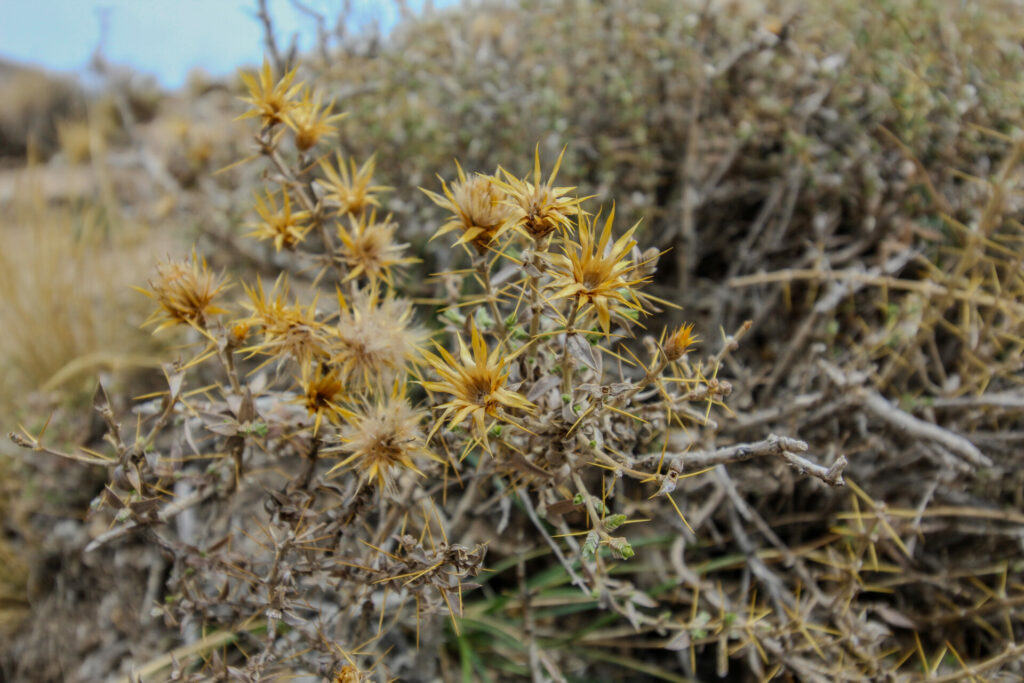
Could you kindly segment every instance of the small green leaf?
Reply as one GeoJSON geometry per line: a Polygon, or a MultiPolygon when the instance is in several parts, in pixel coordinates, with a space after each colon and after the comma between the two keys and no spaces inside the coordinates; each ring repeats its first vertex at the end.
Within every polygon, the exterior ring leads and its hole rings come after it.
{"type": "Polygon", "coordinates": [[[588,534],[581,550],[582,555],[584,560],[591,560],[595,557],[599,542],[599,538],[596,531],[591,531],[588,534]]]}

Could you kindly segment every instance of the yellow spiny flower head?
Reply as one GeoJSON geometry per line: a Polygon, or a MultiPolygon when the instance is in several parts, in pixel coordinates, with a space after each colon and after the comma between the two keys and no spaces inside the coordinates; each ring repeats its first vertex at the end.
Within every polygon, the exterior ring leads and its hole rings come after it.
{"type": "Polygon", "coordinates": [[[301,82],[293,85],[296,69],[291,70],[275,83],[269,62],[265,58],[257,79],[251,74],[241,72],[241,77],[249,92],[249,96],[240,98],[254,107],[238,118],[260,117],[264,127],[271,127],[285,121],[285,117],[296,105],[294,98],[302,86],[301,82]]]}
{"type": "Polygon", "coordinates": [[[700,341],[699,337],[693,334],[694,324],[692,323],[680,325],[665,341],[663,345],[663,350],[666,356],[669,361],[676,361],[688,352],[690,348],[700,341]]]}
{"type": "Polygon", "coordinates": [[[375,193],[390,190],[390,187],[372,184],[375,170],[375,156],[372,156],[357,168],[354,159],[349,159],[347,166],[340,152],[336,155],[338,170],[327,160],[321,160],[319,164],[326,178],[315,182],[324,192],[324,198],[326,202],[337,207],[339,213],[361,214],[371,206],[379,207],[380,205],[375,193]]]}
{"type": "Polygon", "coordinates": [[[454,397],[439,407],[445,408],[440,420],[436,421],[431,437],[446,419],[450,428],[459,425],[468,417],[472,417],[476,435],[488,449],[488,428],[486,424],[486,416],[508,420],[503,414],[503,407],[531,411],[534,406],[520,394],[505,387],[509,372],[506,368],[510,359],[499,344],[489,353],[484,339],[471,318],[471,342],[472,352],[467,348],[461,336],[457,334],[459,357],[455,358],[443,347],[435,342],[439,356],[429,352],[424,353],[425,359],[443,381],[426,381],[421,383],[426,390],[449,394],[454,397]]]}
{"type": "Polygon", "coordinates": [[[572,228],[570,217],[579,214],[582,199],[566,197],[576,187],[556,187],[554,183],[565,152],[565,147],[561,152],[547,181],[542,180],[538,145],[535,151],[535,164],[532,184],[528,179],[518,179],[504,169],[499,170],[505,177],[505,181],[495,181],[508,195],[507,203],[511,210],[510,223],[518,230],[523,230],[537,241],[558,230],[564,233],[570,232],[572,228]]]}
{"type": "Polygon", "coordinates": [[[398,226],[391,219],[390,214],[378,223],[375,210],[368,215],[364,212],[357,217],[349,215],[350,229],[346,230],[340,223],[336,226],[340,240],[339,258],[350,269],[345,281],[365,275],[372,288],[382,281],[393,287],[392,269],[419,261],[414,258],[401,256],[408,245],[395,243],[394,236],[398,226]]]}
{"type": "Polygon", "coordinates": [[[293,212],[290,197],[286,189],[283,193],[283,203],[280,208],[272,192],[266,190],[266,199],[254,194],[255,208],[261,221],[249,224],[253,229],[246,234],[259,240],[273,240],[275,250],[279,251],[283,248],[292,249],[304,240],[312,226],[304,223],[310,216],[308,211],[293,212]]]}
{"type": "Polygon", "coordinates": [[[297,148],[304,152],[315,146],[322,137],[336,133],[337,128],[333,124],[345,117],[346,113],[331,114],[334,104],[333,100],[325,106],[321,107],[322,97],[320,92],[311,95],[311,90],[307,88],[304,92],[302,100],[296,104],[284,117],[284,122],[295,132],[295,143],[297,148]]]}
{"type": "Polygon", "coordinates": [[[350,413],[340,406],[346,395],[344,383],[336,370],[319,361],[315,361],[302,365],[302,374],[298,381],[303,393],[302,400],[310,415],[315,415],[314,436],[318,433],[323,416],[326,415],[331,422],[337,422],[343,417],[350,413]]]}
{"type": "Polygon", "coordinates": [[[377,288],[372,286],[367,290],[361,290],[348,299],[338,291],[339,317],[330,351],[332,364],[338,367],[346,381],[369,391],[384,386],[394,378],[403,375],[408,364],[416,360],[426,336],[425,332],[412,323],[412,304],[406,300],[395,298],[390,290],[382,297],[377,288]]]}
{"type": "Polygon", "coordinates": [[[489,245],[509,229],[512,208],[506,205],[506,195],[493,176],[475,175],[467,180],[464,171],[456,160],[458,179],[449,185],[440,178],[444,195],[420,188],[435,204],[452,212],[453,216],[439,229],[431,239],[453,231],[461,231],[461,235],[456,242],[456,246],[471,243],[481,255],[487,252],[489,245]]]}
{"type": "Polygon", "coordinates": [[[410,406],[405,396],[405,384],[395,381],[390,395],[372,404],[366,403],[349,412],[340,437],[341,444],[324,451],[340,451],[350,455],[332,468],[331,472],[348,466],[357,473],[364,484],[374,483],[379,491],[394,492],[395,478],[404,470],[409,470],[423,477],[423,473],[417,466],[413,458],[423,457],[438,461],[438,457],[427,449],[420,425],[425,412],[416,410],[410,406]]]}
{"type": "Polygon", "coordinates": [[[579,244],[567,241],[563,248],[563,254],[544,254],[554,267],[551,287],[556,289],[550,300],[578,297],[578,306],[593,306],[603,331],[609,332],[611,314],[628,310],[645,313],[635,288],[647,280],[636,275],[636,266],[628,256],[635,243],[632,237],[638,224],[631,228],[611,245],[614,206],[606,219],[601,236],[595,241],[595,225],[600,219],[600,214],[592,220],[581,213],[577,219],[579,244]]]}
{"type": "Polygon", "coordinates": [[[244,322],[258,329],[262,334],[262,340],[242,350],[265,355],[278,360],[291,357],[304,364],[316,359],[326,359],[328,352],[328,342],[324,322],[317,320],[316,299],[304,310],[296,297],[294,304],[287,304],[289,290],[287,282],[282,274],[275,283],[269,295],[265,293],[262,282],[258,280],[255,287],[243,286],[250,301],[241,304],[252,313],[244,322]]]}
{"type": "Polygon", "coordinates": [[[149,282],[152,292],[135,287],[141,293],[155,300],[159,307],[145,322],[143,326],[160,322],[154,333],[175,325],[184,324],[198,328],[205,328],[208,316],[228,312],[213,303],[216,296],[227,287],[225,278],[210,273],[204,258],[199,258],[194,249],[190,259],[179,261],[169,260],[157,266],[157,277],[149,282]]]}

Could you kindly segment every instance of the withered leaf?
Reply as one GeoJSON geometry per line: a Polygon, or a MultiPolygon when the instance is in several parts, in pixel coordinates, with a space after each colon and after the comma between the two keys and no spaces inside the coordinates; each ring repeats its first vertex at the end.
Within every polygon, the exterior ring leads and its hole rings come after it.
{"type": "Polygon", "coordinates": [[[239,428],[238,424],[233,421],[228,422],[214,423],[207,423],[206,428],[210,431],[223,436],[234,436],[238,434],[239,428]]]}
{"type": "Polygon", "coordinates": [[[885,622],[892,626],[905,629],[914,630],[919,628],[918,624],[901,612],[893,608],[886,605],[877,605],[872,608],[885,622]]]}
{"type": "Polygon", "coordinates": [[[642,607],[654,608],[658,607],[658,603],[645,592],[637,590],[630,594],[630,601],[635,604],[642,607]]]}
{"type": "Polygon", "coordinates": [[[96,411],[100,413],[103,413],[110,409],[110,401],[102,382],[98,382],[96,390],[93,397],[93,406],[96,411]]]}
{"type": "Polygon", "coordinates": [[[190,424],[190,420],[185,420],[183,424],[183,432],[185,440],[194,455],[198,455],[200,451],[195,443],[190,424]]]}
{"type": "Polygon", "coordinates": [[[583,504],[578,504],[570,499],[558,501],[548,506],[548,512],[554,514],[563,515],[572,512],[581,512],[584,508],[583,504]]]}
{"type": "Polygon", "coordinates": [[[680,631],[665,644],[665,649],[673,651],[679,651],[689,648],[691,641],[691,636],[688,630],[685,629],[680,631]]]}
{"type": "Polygon", "coordinates": [[[129,481],[135,490],[141,494],[143,491],[143,486],[141,478],[138,471],[134,466],[127,469],[126,475],[129,481]]]}
{"type": "Polygon", "coordinates": [[[522,454],[515,451],[510,451],[509,456],[509,461],[512,467],[522,472],[541,477],[547,478],[551,477],[550,473],[527,460],[522,454]]]}
{"type": "Polygon", "coordinates": [[[465,593],[478,588],[482,587],[482,584],[474,582],[461,582],[460,584],[444,588],[447,592],[456,594],[460,592],[465,593]]]}
{"type": "Polygon", "coordinates": [[[104,486],[104,493],[107,503],[119,510],[124,508],[126,504],[109,486],[104,486]]]}
{"type": "Polygon", "coordinates": [[[539,398],[551,390],[557,387],[560,382],[560,378],[555,375],[546,375],[534,383],[527,395],[527,399],[535,403],[539,398]]]}
{"type": "Polygon", "coordinates": [[[600,373],[600,367],[594,353],[593,348],[585,338],[577,334],[570,334],[567,339],[568,351],[581,363],[596,373],[600,373]]]}
{"type": "Polygon", "coordinates": [[[160,500],[153,498],[129,503],[129,507],[134,515],[137,517],[148,517],[160,507],[160,500]]]}
{"type": "Polygon", "coordinates": [[[164,363],[162,367],[168,382],[169,390],[169,397],[171,401],[175,401],[180,394],[185,374],[184,370],[178,368],[175,363],[164,363]]]}

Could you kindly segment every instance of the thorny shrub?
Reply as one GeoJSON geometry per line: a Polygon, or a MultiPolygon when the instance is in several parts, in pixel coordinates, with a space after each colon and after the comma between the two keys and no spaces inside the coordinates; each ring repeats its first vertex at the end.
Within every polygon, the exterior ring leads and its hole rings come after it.
{"type": "Polygon", "coordinates": [[[93,403],[106,425],[106,451],[60,452],[43,444],[43,435],[11,434],[18,445],[109,468],[109,480],[92,513],[111,516],[111,528],[90,543],[89,552],[139,533],[173,560],[160,613],[188,642],[215,627],[244,633],[246,658],[209,659],[206,670],[174,669],[191,680],[214,672],[251,679],[282,671],[332,673],[344,681],[409,666],[409,654],[391,664],[386,654],[396,643],[437,645],[437,621],[448,618],[457,636],[465,598],[487,566],[488,537],[466,546],[481,493],[499,496],[504,513],[497,534],[513,526],[512,510],[556,558],[578,591],[641,628],[669,627],[647,594],[612,574],[617,565],[643,554],[630,541],[642,500],[654,497],[684,517],[672,497],[678,483],[719,463],[771,454],[832,485],[842,486],[842,457],[828,469],[801,458],[802,442],[773,436],[758,445],[690,456],[669,452],[668,428],[704,424],[732,390],[718,370],[745,330],[723,336],[714,353],[697,359],[702,341],[689,323],[650,336],[643,318],[672,304],[644,292],[661,256],[656,249],[640,250],[630,229],[617,226],[614,207],[593,209],[569,187],[556,184],[561,158],[544,174],[538,150],[531,175],[459,173],[427,196],[451,215],[437,231],[437,246],[464,251],[466,267],[435,275],[445,296],[420,304],[401,297],[401,269],[413,260],[395,240],[395,223],[379,213],[372,158],[361,163],[324,153],[339,115],[292,71],[276,78],[267,62],[259,73],[245,78],[260,158],[267,164],[266,189],[255,197],[250,236],[304,256],[316,273],[317,294],[294,293],[285,272],[271,285],[259,280],[234,284],[197,254],[160,264],[145,290],[156,306],[146,325],[187,330],[182,357],[163,366],[168,386],[139,405],[134,426],[123,427],[101,385],[93,403]]]}
{"type": "Polygon", "coordinates": [[[603,676],[603,665],[665,679],[788,675],[803,680],[954,680],[1020,674],[1021,630],[1020,476],[1012,425],[1019,424],[1019,160],[1019,97],[1002,83],[1020,62],[1018,32],[993,28],[995,1],[959,7],[922,0],[826,4],[772,16],[678,11],[679,2],[573,1],[523,4],[524,11],[443,13],[405,27],[400,49],[336,54],[301,64],[313,90],[282,68],[245,77],[256,138],[265,183],[249,208],[249,237],[210,257],[229,264],[242,249],[290,272],[232,283],[196,255],[161,266],[147,290],[158,305],[151,325],[181,330],[190,344],[166,369],[167,391],[143,399],[127,428],[102,389],[95,400],[109,432],[104,452],[60,451],[25,433],[22,445],[108,467],[112,477],[93,518],[114,523],[90,545],[90,557],[128,584],[131,550],[159,548],[143,601],[182,643],[165,656],[151,628],[110,657],[144,676],[251,678],[308,672],[353,680],[603,676]],[[655,285],[675,277],[692,321],[660,331],[655,285]],[[454,151],[462,162],[436,182],[427,180],[454,151]],[[343,125],[328,100],[337,93],[353,111],[343,125]],[[425,249],[399,244],[398,235],[419,244],[424,223],[434,237],[425,249]],[[669,258],[632,241],[675,247],[669,258]],[[386,196],[377,171],[399,190],[386,196]]]}

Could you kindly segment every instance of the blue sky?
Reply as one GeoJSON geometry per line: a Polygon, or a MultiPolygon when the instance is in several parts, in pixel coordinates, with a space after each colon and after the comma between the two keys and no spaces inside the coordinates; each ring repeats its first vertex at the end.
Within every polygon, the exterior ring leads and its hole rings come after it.
{"type": "MultiPolygon", "coordinates": [[[[0,57],[36,64],[55,71],[80,72],[85,68],[99,38],[101,10],[108,13],[108,31],[104,54],[112,63],[127,65],[155,77],[166,87],[173,88],[182,85],[191,67],[200,66],[216,76],[230,73],[240,65],[260,63],[263,53],[262,27],[255,17],[256,0],[0,0],[0,57]]],[[[315,34],[315,23],[296,9],[289,0],[267,0],[280,44],[287,45],[295,31],[300,33],[300,46],[312,44],[315,34]]],[[[397,22],[398,13],[392,0],[352,0],[353,16],[350,24],[356,26],[376,19],[386,31],[397,22]]],[[[344,5],[343,0],[304,0],[305,4],[333,19],[344,5]]],[[[408,2],[411,7],[422,7],[423,1],[408,2]]]]}

